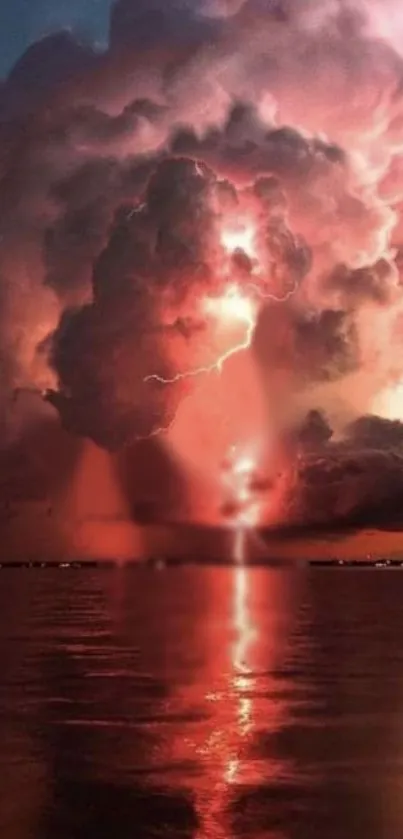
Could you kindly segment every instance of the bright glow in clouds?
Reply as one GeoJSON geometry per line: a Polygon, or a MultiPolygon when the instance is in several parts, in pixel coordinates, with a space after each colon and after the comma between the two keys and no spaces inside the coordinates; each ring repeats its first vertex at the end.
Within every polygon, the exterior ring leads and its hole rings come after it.
{"type": "Polygon", "coordinates": [[[241,249],[249,258],[254,259],[257,257],[255,240],[256,238],[256,231],[254,225],[249,222],[237,222],[232,225],[224,227],[221,234],[221,241],[224,248],[228,253],[233,253],[241,249]]]}
{"type": "Polygon", "coordinates": [[[206,315],[212,316],[224,326],[239,323],[243,323],[250,329],[254,329],[256,318],[256,305],[250,296],[246,294],[235,284],[230,284],[222,296],[214,297],[206,297],[203,303],[203,308],[206,315]]]}
{"type": "Polygon", "coordinates": [[[375,398],[372,409],[375,414],[389,420],[394,420],[403,421],[403,381],[400,382],[385,389],[375,398]]]}
{"type": "MultiPolygon", "coordinates": [[[[174,384],[186,379],[197,378],[213,372],[223,374],[226,363],[243,352],[246,366],[243,370],[240,357],[236,360],[237,370],[228,364],[227,371],[229,375],[225,381],[220,378],[218,400],[214,395],[214,409],[207,394],[202,400],[203,384],[200,380],[200,401],[210,403],[206,424],[211,425],[211,417],[218,405],[222,405],[221,415],[214,427],[215,442],[212,448],[210,440],[208,448],[215,451],[220,434],[219,425],[226,416],[225,423],[234,429],[234,433],[229,432],[229,439],[222,439],[222,446],[217,458],[210,466],[211,474],[216,474],[217,465],[233,440],[247,449],[241,455],[233,449],[231,457],[232,464],[227,476],[227,489],[228,505],[233,508],[235,515],[230,515],[231,525],[235,532],[234,557],[238,563],[244,562],[246,549],[246,529],[255,527],[260,518],[262,510],[260,501],[252,494],[250,487],[257,462],[255,458],[245,453],[263,434],[267,439],[267,418],[263,416],[255,391],[260,389],[258,382],[254,385],[253,360],[247,353],[251,345],[259,311],[268,300],[278,303],[285,301],[298,290],[296,282],[283,296],[278,297],[266,288],[270,278],[262,273],[262,268],[256,248],[257,227],[252,219],[234,219],[230,214],[221,230],[221,244],[229,256],[240,250],[254,261],[254,269],[249,272],[249,280],[233,278],[232,271],[236,272],[236,267],[226,260],[219,266],[220,294],[207,294],[198,302],[199,312],[208,324],[209,340],[215,359],[211,363],[180,371],[169,377],[153,373],[144,378],[145,382],[156,382],[163,385],[174,384]],[[247,437],[244,429],[236,429],[238,422],[230,414],[246,414],[241,408],[248,404],[248,415],[254,418],[246,423],[250,428],[247,437]],[[250,381],[249,393],[242,394],[240,401],[233,405],[233,398],[239,391],[239,381],[250,381]]],[[[179,430],[184,423],[182,410],[180,423],[177,415],[168,428],[157,429],[156,434],[169,430],[170,442],[178,455],[189,461],[190,442],[189,427],[194,427],[194,420],[188,422],[184,433],[179,430]]],[[[194,392],[186,403],[197,401],[197,396],[194,392]]],[[[204,453],[202,471],[206,471],[207,461],[204,453]]],[[[197,459],[193,453],[190,459],[194,464],[197,459]]],[[[196,422],[201,423],[198,415],[196,422]]]]}
{"type": "Polygon", "coordinates": [[[233,447],[224,468],[224,484],[226,489],[229,494],[229,500],[234,509],[234,516],[230,516],[233,527],[240,527],[254,526],[256,523],[257,512],[255,499],[250,487],[256,467],[254,459],[248,454],[237,455],[236,447],[233,447]]]}
{"type": "Polygon", "coordinates": [[[205,315],[216,320],[220,328],[245,324],[246,328],[244,340],[232,346],[210,365],[179,373],[170,378],[166,378],[154,373],[144,378],[145,383],[153,380],[164,384],[175,383],[185,378],[198,376],[204,373],[221,372],[223,364],[232,356],[250,347],[256,320],[256,306],[251,297],[243,293],[236,284],[231,284],[222,295],[215,297],[205,297],[201,307],[205,315]]]}
{"type": "Polygon", "coordinates": [[[229,517],[230,525],[234,530],[233,558],[239,566],[243,566],[246,560],[247,540],[248,529],[255,527],[259,521],[260,509],[259,501],[251,487],[253,477],[256,471],[256,464],[254,459],[248,454],[237,455],[235,446],[230,453],[229,463],[225,464],[224,475],[225,486],[229,497],[229,517]]]}

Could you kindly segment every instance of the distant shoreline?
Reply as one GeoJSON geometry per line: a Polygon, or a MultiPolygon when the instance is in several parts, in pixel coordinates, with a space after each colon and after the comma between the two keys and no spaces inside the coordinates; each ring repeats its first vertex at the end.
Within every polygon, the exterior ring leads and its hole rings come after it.
{"type": "MultiPolygon", "coordinates": [[[[36,560],[4,561],[0,562],[0,571],[9,569],[50,570],[78,570],[126,568],[139,569],[163,570],[164,568],[196,565],[200,567],[239,567],[229,558],[197,558],[168,557],[166,558],[140,558],[129,560],[74,560],[56,561],[36,560]]],[[[335,570],[364,568],[379,569],[403,569],[403,559],[311,559],[296,559],[268,558],[249,561],[242,567],[279,568],[297,567],[302,568],[327,568],[335,570]]]]}

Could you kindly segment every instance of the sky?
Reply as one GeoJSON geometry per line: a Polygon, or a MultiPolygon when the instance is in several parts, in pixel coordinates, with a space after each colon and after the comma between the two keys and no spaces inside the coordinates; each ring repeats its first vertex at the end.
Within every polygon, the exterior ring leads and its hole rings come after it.
{"type": "Polygon", "coordinates": [[[285,531],[401,530],[403,522],[403,58],[397,33],[403,32],[403,13],[397,0],[177,0],[117,0],[107,43],[107,3],[9,3],[0,23],[4,72],[34,38],[45,35],[0,85],[0,497],[7,517],[14,505],[39,505],[56,536],[64,515],[152,524],[168,521],[269,528],[285,531]],[[105,488],[103,510],[88,510],[93,475],[105,488]],[[75,28],[103,42],[103,51],[74,36],[75,28]],[[71,27],[70,34],[52,35],[61,24],[71,27]]]}
{"type": "Polygon", "coordinates": [[[112,0],[0,0],[0,75],[4,77],[21,54],[30,44],[49,32],[60,28],[71,27],[93,40],[101,44],[105,44],[107,40],[110,7],[112,0]]]}

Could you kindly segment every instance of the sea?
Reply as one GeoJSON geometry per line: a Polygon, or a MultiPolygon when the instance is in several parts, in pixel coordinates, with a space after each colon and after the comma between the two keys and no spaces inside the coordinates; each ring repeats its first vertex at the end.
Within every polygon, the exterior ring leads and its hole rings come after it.
{"type": "Polygon", "coordinates": [[[0,839],[379,839],[403,839],[403,569],[363,569],[218,567],[191,565],[156,570],[148,567],[75,569],[2,569],[0,575],[0,839]]]}

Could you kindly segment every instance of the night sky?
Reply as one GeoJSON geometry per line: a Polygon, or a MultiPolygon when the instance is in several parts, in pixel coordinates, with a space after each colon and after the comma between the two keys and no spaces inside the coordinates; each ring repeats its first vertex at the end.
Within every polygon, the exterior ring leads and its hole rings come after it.
{"type": "Polygon", "coordinates": [[[0,7],[0,37],[1,41],[0,60],[0,75],[4,77],[8,72],[10,68],[29,44],[46,34],[60,28],[73,28],[81,35],[103,45],[107,39],[109,12],[112,0],[1,0],[0,7]]]}

